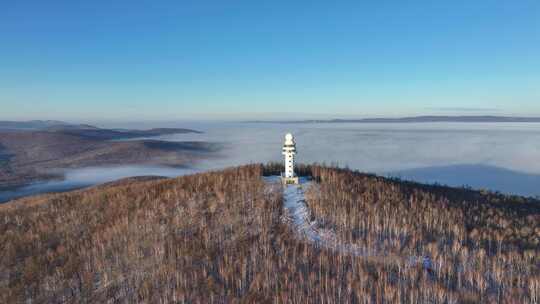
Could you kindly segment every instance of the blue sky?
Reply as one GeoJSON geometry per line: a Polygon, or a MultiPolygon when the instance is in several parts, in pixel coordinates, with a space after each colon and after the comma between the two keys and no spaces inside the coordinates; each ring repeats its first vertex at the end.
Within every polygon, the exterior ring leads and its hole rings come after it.
{"type": "Polygon", "coordinates": [[[0,119],[139,120],[281,118],[314,118],[396,116],[427,114],[453,114],[540,115],[540,2],[536,0],[413,1],[258,1],[27,1],[4,1],[0,6],[0,119]]]}

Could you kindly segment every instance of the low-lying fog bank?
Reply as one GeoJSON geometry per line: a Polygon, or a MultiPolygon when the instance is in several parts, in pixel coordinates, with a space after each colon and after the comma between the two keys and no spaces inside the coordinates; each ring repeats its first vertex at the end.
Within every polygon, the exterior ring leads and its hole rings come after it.
{"type": "Polygon", "coordinates": [[[540,175],[523,173],[496,167],[481,165],[453,165],[455,166],[432,167],[406,170],[388,173],[386,176],[397,177],[401,179],[423,183],[434,184],[436,183],[449,186],[458,187],[467,186],[476,189],[486,189],[503,193],[534,197],[540,196],[540,175]]]}
{"type": "Polygon", "coordinates": [[[177,168],[157,166],[121,166],[117,167],[94,167],[78,169],[64,170],[65,177],[62,181],[52,181],[34,184],[6,191],[0,192],[0,203],[14,199],[32,195],[54,192],[61,192],[73,190],[135,176],[153,176],[174,177],[197,172],[196,170],[187,168],[177,168]]]}
{"type": "Polygon", "coordinates": [[[172,176],[251,163],[262,163],[282,160],[281,149],[284,134],[291,131],[296,137],[299,162],[336,164],[353,169],[385,175],[390,175],[421,182],[446,184],[453,186],[469,185],[473,187],[529,196],[540,196],[540,127],[539,123],[386,123],[366,124],[342,123],[336,124],[296,123],[292,124],[274,123],[204,123],[153,125],[151,127],[183,127],[201,130],[204,134],[177,134],[152,138],[170,141],[194,141],[226,144],[218,157],[200,161],[191,170],[132,166],[125,167],[121,170],[101,169],[72,170],[63,182],[54,182],[29,186],[11,193],[0,193],[0,201],[6,197],[17,197],[56,190],[58,186],[63,190],[66,186],[81,187],[106,182],[125,177],[141,175],[157,175],[172,176]]]}

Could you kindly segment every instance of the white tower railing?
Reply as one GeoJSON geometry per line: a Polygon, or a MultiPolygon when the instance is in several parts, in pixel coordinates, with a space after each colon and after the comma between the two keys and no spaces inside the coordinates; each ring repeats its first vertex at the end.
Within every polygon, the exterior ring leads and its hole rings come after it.
{"type": "Polygon", "coordinates": [[[297,152],[295,143],[294,138],[292,134],[288,133],[285,137],[285,141],[283,146],[282,153],[285,159],[285,171],[283,175],[282,174],[282,179],[284,184],[292,184],[290,183],[296,184],[298,183],[298,179],[294,172],[295,162],[295,156],[297,152]]]}

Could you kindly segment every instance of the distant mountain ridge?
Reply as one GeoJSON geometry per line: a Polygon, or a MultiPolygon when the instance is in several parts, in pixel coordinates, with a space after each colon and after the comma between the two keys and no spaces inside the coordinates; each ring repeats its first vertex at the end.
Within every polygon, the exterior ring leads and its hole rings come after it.
{"type": "Polygon", "coordinates": [[[202,132],[190,129],[182,128],[157,128],[146,130],[120,129],[111,129],[101,128],[86,124],[74,124],[61,121],[51,120],[33,120],[31,121],[0,121],[0,131],[40,131],[60,133],[64,134],[77,136],[92,139],[104,140],[127,139],[143,137],[152,137],[164,135],[191,133],[202,133],[202,132]]]}
{"type": "Polygon", "coordinates": [[[59,133],[81,137],[91,139],[105,140],[128,139],[150,137],[175,134],[196,133],[200,134],[202,132],[190,129],[178,128],[160,128],[145,130],[115,129],[103,129],[94,127],[88,128],[73,128],[70,127],[66,128],[57,128],[52,131],[49,128],[44,131],[59,133]]]}
{"type": "MultiPolygon", "coordinates": [[[[60,126],[66,126],[64,127],[73,126],[78,126],[77,125],[55,120],[33,120],[29,121],[0,121],[0,129],[23,130],[43,130],[48,128],[52,128],[60,126]]],[[[79,127],[83,125],[78,125],[79,127]]]]}
{"type": "Polygon", "coordinates": [[[491,116],[487,115],[481,116],[440,116],[432,115],[430,116],[418,116],[395,118],[374,118],[352,119],[303,120],[277,121],[248,121],[251,123],[327,123],[421,123],[444,122],[480,123],[484,122],[495,123],[540,123],[540,117],[526,117],[504,116],[491,116]]]}

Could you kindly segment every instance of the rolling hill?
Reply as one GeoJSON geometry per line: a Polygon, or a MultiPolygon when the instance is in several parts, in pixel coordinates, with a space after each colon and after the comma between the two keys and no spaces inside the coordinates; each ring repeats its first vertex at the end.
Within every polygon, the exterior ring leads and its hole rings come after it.
{"type": "Polygon", "coordinates": [[[61,173],[57,173],[57,169],[74,168],[93,166],[114,166],[131,164],[150,165],[185,166],[201,159],[211,157],[220,149],[220,145],[203,142],[171,142],[148,139],[123,141],[119,140],[190,132],[199,132],[194,130],[184,129],[121,130],[100,129],[93,127],[67,127],[63,126],[41,130],[0,130],[0,188],[7,188],[25,185],[37,181],[62,178],[61,173]]]}
{"type": "Polygon", "coordinates": [[[278,165],[250,165],[226,170],[169,179],[131,179],[68,193],[43,195],[14,201],[0,206],[0,302],[66,303],[136,303],[333,303],[534,303],[540,295],[540,271],[539,266],[540,204],[533,199],[405,182],[340,169],[315,166],[299,166],[298,171],[312,179],[312,185],[306,189],[306,203],[319,232],[333,231],[340,241],[362,246],[376,253],[372,256],[355,256],[309,241],[291,225],[290,216],[284,207],[282,188],[263,177],[281,171],[278,165]],[[429,257],[433,267],[426,268],[404,258],[412,255],[429,257]]]}

